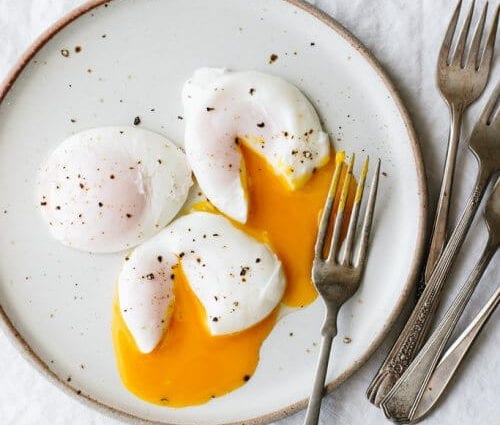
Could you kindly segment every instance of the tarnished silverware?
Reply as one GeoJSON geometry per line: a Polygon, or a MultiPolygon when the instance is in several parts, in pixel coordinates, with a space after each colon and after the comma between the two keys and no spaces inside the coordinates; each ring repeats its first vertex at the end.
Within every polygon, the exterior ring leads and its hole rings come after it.
{"type": "Polygon", "coordinates": [[[340,235],[348,193],[352,177],[354,161],[354,155],[352,155],[343,185],[330,239],[329,249],[325,249],[328,237],[328,227],[339,182],[342,165],[342,161],[337,161],[336,166],[320,222],[315,248],[315,254],[312,270],[312,280],[326,307],[326,312],[321,331],[322,337],[320,347],[320,352],[310,400],[308,405],[304,425],[316,425],[318,422],[325,381],[333,338],[337,335],[337,318],[339,309],[358,289],[367,258],[367,250],[376,198],[380,168],[380,159],[378,161],[371,185],[360,236],[359,247],[356,260],[353,246],[364,185],[368,169],[368,157],[365,162],[357,185],[354,203],[350,218],[342,257],[340,253],[340,235]]]}
{"type": "Polygon", "coordinates": [[[367,390],[367,396],[372,403],[379,405],[382,400],[407,368],[419,350],[425,340],[439,302],[440,293],[452,264],[462,244],[489,182],[500,169],[500,119],[498,115],[492,116],[497,108],[500,92],[500,84],[498,84],[482,112],[479,120],[474,128],[469,141],[469,148],[477,159],[479,168],[475,185],[459,221],[452,234],[424,290],[404,328],[377,374],[367,390]]]}
{"type": "Polygon", "coordinates": [[[453,343],[446,352],[438,364],[428,383],[414,414],[414,421],[418,421],[428,414],[434,406],[447,387],[466,354],[500,302],[500,289],[499,287],[468,326],[453,343]]]}
{"type": "Polygon", "coordinates": [[[454,300],[435,330],[431,335],[414,360],[382,401],[381,406],[386,416],[394,421],[406,423],[414,420],[417,407],[427,387],[428,382],[445,348],[447,342],[490,261],[497,250],[500,243],[500,180],[498,180],[489,198],[485,209],[484,216],[488,229],[488,238],[487,243],[481,256],[465,283],[460,289],[454,300]]]}
{"type": "Polygon", "coordinates": [[[440,193],[437,206],[433,231],[424,276],[424,282],[428,281],[446,242],[448,215],[457,150],[460,138],[462,119],[465,109],[479,97],[486,86],[490,72],[497,29],[498,15],[498,6],[496,10],[494,22],[488,36],[483,53],[480,56],[480,46],[486,18],[488,2],[484,7],[473,37],[468,55],[465,51],[466,40],[470,37],[469,31],[475,2],[473,1],[466,18],[453,53],[450,59],[450,49],[456,28],[461,6],[460,0],[454,13],[440,51],[437,66],[437,83],[442,95],[450,108],[451,120],[450,132],[446,159],[440,193]]]}

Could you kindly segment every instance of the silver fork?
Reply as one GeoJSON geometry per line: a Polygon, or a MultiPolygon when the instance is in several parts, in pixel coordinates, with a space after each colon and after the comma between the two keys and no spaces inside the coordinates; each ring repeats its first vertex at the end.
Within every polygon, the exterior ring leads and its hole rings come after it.
{"type": "Polygon", "coordinates": [[[475,185],[459,221],[454,230],[423,292],[405,326],[385,361],[367,390],[367,395],[372,403],[379,405],[387,394],[409,365],[422,345],[432,322],[439,301],[440,293],[452,264],[461,246],[487,187],[490,181],[500,170],[500,118],[498,114],[492,117],[498,105],[500,93],[500,82],[496,87],[483,110],[479,119],[473,130],[469,140],[469,148],[477,159],[479,167],[475,185]]]}
{"type": "MultiPolygon", "coordinates": [[[[439,293],[447,273],[461,245],[476,211],[487,184],[492,175],[499,170],[500,165],[497,140],[498,130],[485,126],[483,117],[482,124],[475,129],[469,146],[479,163],[479,173],[473,193],[470,197],[459,224],[451,235],[438,263],[426,268],[425,282],[426,288],[406,325],[380,369],[368,387],[367,396],[372,403],[378,406],[388,392],[406,369],[422,345],[429,329],[439,298],[439,293]],[[435,273],[441,263],[437,274],[435,273]]],[[[498,7],[495,17],[484,51],[480,67],[489,67],[491,61],[498,22],[498,7]]],[[[451,21],[440,54],[440,62],[448,56],[452,37],[455,29],[460,7],[460,2],[451,21]]],[[[487,11],[483,10],[482,16],[475,34],[471,51],[477,53],[487,11]]],[[[458,142],[451,140],[445,171],[445,179],[453,171],[456,149],[452,144],[458,142]],[[448,165],[448,160],[453,156],[453,164],[448,165]]],[[[499,91],[497,87],[489,105],[486,109],[491,111],[494,106],[491,102],[495,103],[499,91]]],[[[439,236],[434,230],[433,241],[439,236]]],[[[443,183],[443,188],[451,184],[451,179],[447,184],[443,183]]],[[[439,237],[444,240],[445,233],[441,233],[439,237]]],[[[459,137],[457,129],[455,137],[459,137]]],[[[441,245],[439,245],[439,253],[441,253],[441,245]]],[[[449,198],[449,190],[446,194],[449,198]]],[[[444,202],[448,205],[448,199],[444,202]]],[[[447,211],[445,216],[447,220],[447,211]]]]}
{"type": "MultiPolygon", "coordinates": [[[[429,282],[432,295],[426,289],[422,295],[429,309],[436,305],[439,297],[439,293],[453,259],[450,255],[450,248],[456,253],[465,237],[467,230],[489,182],[500,169],[500,114],[497,110],[500,102],[500,82],[486,104],[472,132],[468,145],[479,161],[479,173],[474,191],[460,220],[429,282]]],[[[411,364],[381,402],[385,414],[395,420],[402,421],[414,418],[416,408],[422,396],[421,390],[426,384],[438,360],[444,349],[444,345],[461,313],[459,307],[463,308],[471,295],[476,283],[472,277],[468,282],[470,288],[455,313],[447,313],[448,322],[441,324],[441,334],[433,334],[411,364]]],[[[499,242],[493,238],[500,236],[500,224],[497,230],[496,223],[492,211],[500,214],[500,190],[500,185],[497,181],[495,192],[491,195],[486,216],[492,244],[499,242]],[[492,210],[496,205],[499,210],[492,210]]],[[[420,300],[415,310],[422,313],[419,309],[420,300]]],[[[482,275],[477,271],[475,277],[482,275]]],[[[496,246],[490,250],[496,250],[496,246]]],[[[413,321],[411,316],[409,322],[413,321]]]]}
{"type": "Polygon", "coordinates": [[[452,379],[454,375],[468,351],[475,341],[484,326],[490,318],[493,313],[500,302],[500,288],[498,288],[462,333],[458,336],[447,350],[440,360],[429,380],[427,384],[427,388],[424,392],[415,412],[413,421],[421,420],[434,407],[452,379]]]}
{"type": "Polygon", "coordinates": [[[490,261],[497,250],[500,243],[500,178],[489,198],[485,208],[484,216],[488,229],[488,240],[481,256],[467,280],[461,288],[435,330],[412,363],[387,395],[381,404],[385,414],[392,419],[401,422],[409,422],[413,420],[419,403],[427,386],[428,381],[434,371],[449,338],[454,328],[480,280],[490,261]]]}
{"type": "Polygon", "coordinates": [[[469,33],[475,2],[473,1],[469,10],[452,56],[449,60],[451,46],[456,28],[462,1],[460,0],[451,20],[441,48],[439,54],[437,68],[437,82],[442,95],[450,108],[451,122],[447,154],[430,247],[424,274],[424,282],[428,281],[446,242],[448,215],[457,151],[460,138],[462,120],[465,109],[481,95],[487,83],[491,67],[498,22],[498,6],[495,13],[494,22],[488,36],[482,55],[480,55],[480,47],[487,13],[488,3],[485,4],[472,39],[470,49],[466,56],[465,47],[469,33]]]}
{"type": "Polygon", "coordinates": [[[314,425],[318,422],[325,381],[333,338],[337,335],[337,318],[339,309],[358,289],[367,258],[367,250],[379,178],[380,166],[378,159],[376,168],[372,181],[360,236],[359,249],[356,261],[354,259],[354,250],[353,246],[365,181],[368,170],[368,157],[365,162],[357,185],[353,207],[349,221],[342,259],[340,259],[340,237],[345,207],[353,172],[354,156],[352,154],[348,167],[346,176],[343,185],[333,227],[329,250],[325,250],[328,237],[328,228],[342,168],[342,162],[338,162],[334,173],[322,215],[315,247],[315,254],[312,270],[312,280],[326,307],[326,312],[321,331],[322,336],[318,363],[311,396],[304,421],[304,425],[314,425]]]}

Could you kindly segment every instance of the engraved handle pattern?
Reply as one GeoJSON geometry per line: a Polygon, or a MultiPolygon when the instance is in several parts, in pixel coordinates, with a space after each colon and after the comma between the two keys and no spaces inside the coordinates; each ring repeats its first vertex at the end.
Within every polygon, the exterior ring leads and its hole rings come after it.
{"type": "Polygon", "coordinates": [[[423,344],[429,330],[438,305],[441,291],[450,268],[464,240],[471,223],[476,213],[492,173],[485,168],[481,168],[474,189],[469,198],[461,217],[450,238],[425,288],[404,328],[391,351],[367,390],[368,399],[374,404],[378,406],[409,365],[423,344]]]}

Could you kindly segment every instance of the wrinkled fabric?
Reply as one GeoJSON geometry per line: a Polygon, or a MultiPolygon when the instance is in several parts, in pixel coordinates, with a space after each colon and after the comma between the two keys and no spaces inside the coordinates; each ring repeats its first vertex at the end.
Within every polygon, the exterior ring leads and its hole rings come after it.
{"type": "MultiPolygon", "coordinates": [[[[427,173],[431,207],[435,206],[445,156],[449,122],[448,110],[435,85],[435,70],[437,53],[449,19],[456,2],[452,0],[382,0],[319,0],[311,2],[334,17],[364,43],[382,64],[397,87],[412,117],[420,142],[427,173]]],[[[18,353],[0,331],[0,424],[5,425],[57,425],[69,423],[76,425],[113,425],[121,422],[102,415],[65,395],[42,377],[18,353]]],[[[498,407],[498,394],[500,390],[500,357],[497,350],[500,345],[500,327],[496,326],[500,315],[497,311],[485,328],[450,388],[449,394],[442,399],[437,410],[425,421],[426,425],[442,425],[500,423],[500,411],[498,407]]],[[[78,0],[0,0],[0,78],[4,78],[17,59],[36,37],[58,18],[83,2],[78,0]]],[[[364,366],[339,388],[325,398],[321,420],[321,425],[372,425],[388,423],[381,412],[365,399],[366,388],[383,360],[410,310],[408,305],[384,343],[364,366]]],[[[484,221],[478,216],[463,247],[444,294],[448,300],[462,283],[478,258],[486,237],[484,221]]],[[[462,142],[459,153],[452,215],[452,224],[463,206],[475,178],[476,164],[462,142]]],[[[498,285],[499,257],[493,259],[457,329],[462,330],[498,285]]],[[[468,134],[487,96],[483,96],[467,113],[464,126],[464,135],[468,134]]],[[[303,411],[276,423],[280,425],[297,425],[303,423],[304,415],[303,411]]],[[[486,92],[490,92],[500,75],[500,64],[497,59],[486,92]]],[[[443,302],[441,314],[447,303],[443,302]]]]}

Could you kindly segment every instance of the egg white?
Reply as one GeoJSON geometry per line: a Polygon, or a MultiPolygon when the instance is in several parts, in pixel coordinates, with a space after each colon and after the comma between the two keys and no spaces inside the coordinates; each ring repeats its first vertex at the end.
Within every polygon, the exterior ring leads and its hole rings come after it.
{"type": "Polygon", "coordinates": [[[236,228],[224,216],[205,212],[194,212],[177,219],[157,235],[134,250],[125,263],[118,281],[119,304],[122,315],[140,350],[146,353],[154,349],[168,325],[174,307],[173,286],[175,282],[176,264],[180,261],[186,277],[193,291],[205,308],[207,325],[213,335],[228,334],[244,330],[264,319],[279,304],[285,289],[285,280],[280,261],[267,245],[259,242],[236,228]]]}
{"type": "Polygon", "coordinates": [[[298,188],[306,182],[315,169],[325,164],[329,158],[330,144],[328,135],[322,131],[321,124],[316,112],[310,102],[295,86],[280,78],[255,71],[235,72],[214,68],[200,68],[184,85],[182,95],[184,108],[185,136],[185,147],[188,160],[203,191],[218,209],[239,222],[245,222],[248,214],[244,167],[237,137],[244,138],[254,150],[263,155],[266,160],[285,180],[292,190],[298,188]]]}
{"type": "Polygon", "coordinates": [[[52,153],[40,171],[38,186],[38,204],[53,237],[65,245],[81,250],[102,253],[120,251],[135,246],[160,231],[177,213],[185,201],[192,182],[190,169],[182,150],[164,137],[150,131],[132,127],[104,127],[83,131],[64,140],[52,153]]]}

